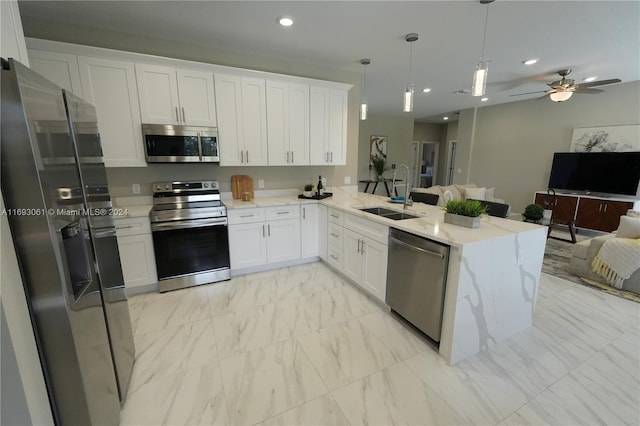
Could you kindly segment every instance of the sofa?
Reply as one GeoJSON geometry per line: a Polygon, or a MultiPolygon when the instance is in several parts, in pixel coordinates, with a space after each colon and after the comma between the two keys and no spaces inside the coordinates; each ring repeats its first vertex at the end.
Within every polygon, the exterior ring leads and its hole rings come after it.
{"type": "MultiPolygon", "coordinates": [[[[627,213],[628,218],[621,216],[621,223],[619,229],[614,233],[599,236],[574,244],[568,270],[572,274],[595,281],[607,284],[606,280],[592,270],[592,264],[594,259],[598,254],[603,245],[607,240],[621,236],[627,238],[639,238],[640,229],[638,223],[640,219],[633,210],[627,213]]],[[[638,269],[627,279],[623,281],[622,290],[640,294],[640,269],[638,269]]]]}

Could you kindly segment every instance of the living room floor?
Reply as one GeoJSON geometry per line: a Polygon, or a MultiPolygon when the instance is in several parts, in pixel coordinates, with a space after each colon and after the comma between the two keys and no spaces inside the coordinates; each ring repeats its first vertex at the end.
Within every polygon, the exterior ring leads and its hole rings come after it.
{"type": "Polygon", "coordinates": [[[131,297],[130,304],[137,354],[128,397],[121,414],[121,425],[198,424],[263,425],[402,424],[502,424],[640,424],[640,304],[542,273],[533,327],[451,367],[437,353],[432,344],[356,290],[321,262],[284,269],[242,276],[225,282],[160,294],[152,293],[131,297]]]}

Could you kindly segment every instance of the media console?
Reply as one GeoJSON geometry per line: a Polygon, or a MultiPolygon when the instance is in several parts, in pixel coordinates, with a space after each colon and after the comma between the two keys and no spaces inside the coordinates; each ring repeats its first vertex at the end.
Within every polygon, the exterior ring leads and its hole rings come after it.
{"type": "Polygon", "coordinates": [[[640,199],[619,197],[602,197],[590,195],[574,194],[557,194],[553,196],[549,196],[546,191],[537,191],[535,195],[535,203],[553,211],[552,218],[559,221],[574,221],[576,227],[597,230],[607,232],[612,232],[618,228],[621,216],[625,214],[629,209],[640,210],[640,199]]]}

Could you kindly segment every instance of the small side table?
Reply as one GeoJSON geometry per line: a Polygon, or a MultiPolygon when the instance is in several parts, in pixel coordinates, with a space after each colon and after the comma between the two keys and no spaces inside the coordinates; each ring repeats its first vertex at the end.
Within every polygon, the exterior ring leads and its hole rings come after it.
{"type": "Polygon", "coordinates": [[[550,238],[563,241],[568,241],[575,244],[577,242],[576,238],[575,221],[573,220],[554,220],[552,219],[548,226],[548,231],[547,238],[550,238]],[[554,225],[567,225],[571,236],[570,240],[568,239],[556,237],[550,235],[552,231],[554,225]]]}
{"type": "MultiPolygon", "coordinates": [[[[379,183],[383,181],[385,189],[386,190],[387,196],[391,197],[391,195],[390,191],[388,187],[388,182],[392,182],[394,180],[392,179],[386,179],[382,180],[359,180],[359,183],[365,183],[366,185],[364,191],[366,194],[371,184],[374,184],[371,194],[375,194],[375,192],[379,183]]],[[[400,182],[403,180],[397,179],[396,178],[396,182],[400,182]]],[[[394,194],[397,195],[397,189],[394,194]]]]}

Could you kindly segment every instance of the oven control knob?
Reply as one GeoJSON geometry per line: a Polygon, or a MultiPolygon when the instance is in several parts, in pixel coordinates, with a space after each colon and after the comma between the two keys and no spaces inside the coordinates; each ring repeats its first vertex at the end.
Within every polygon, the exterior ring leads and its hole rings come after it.
{"type": "Polygon", "coordinates": [[[204,188],[208,188],[209,187],[209,183],[204,183],[204,188]]]}
{"type": "Polygon", "coordinates": [[[171,185],[170,184],[166,184],[165,187],[166,190],[170,190],[171,189],[171,185]]]}
{"type": "Polygon", "coordinates": [[[156,190],[159,191],[163,188],[162,187],[161,185],[156,185],[156,190]]]}

